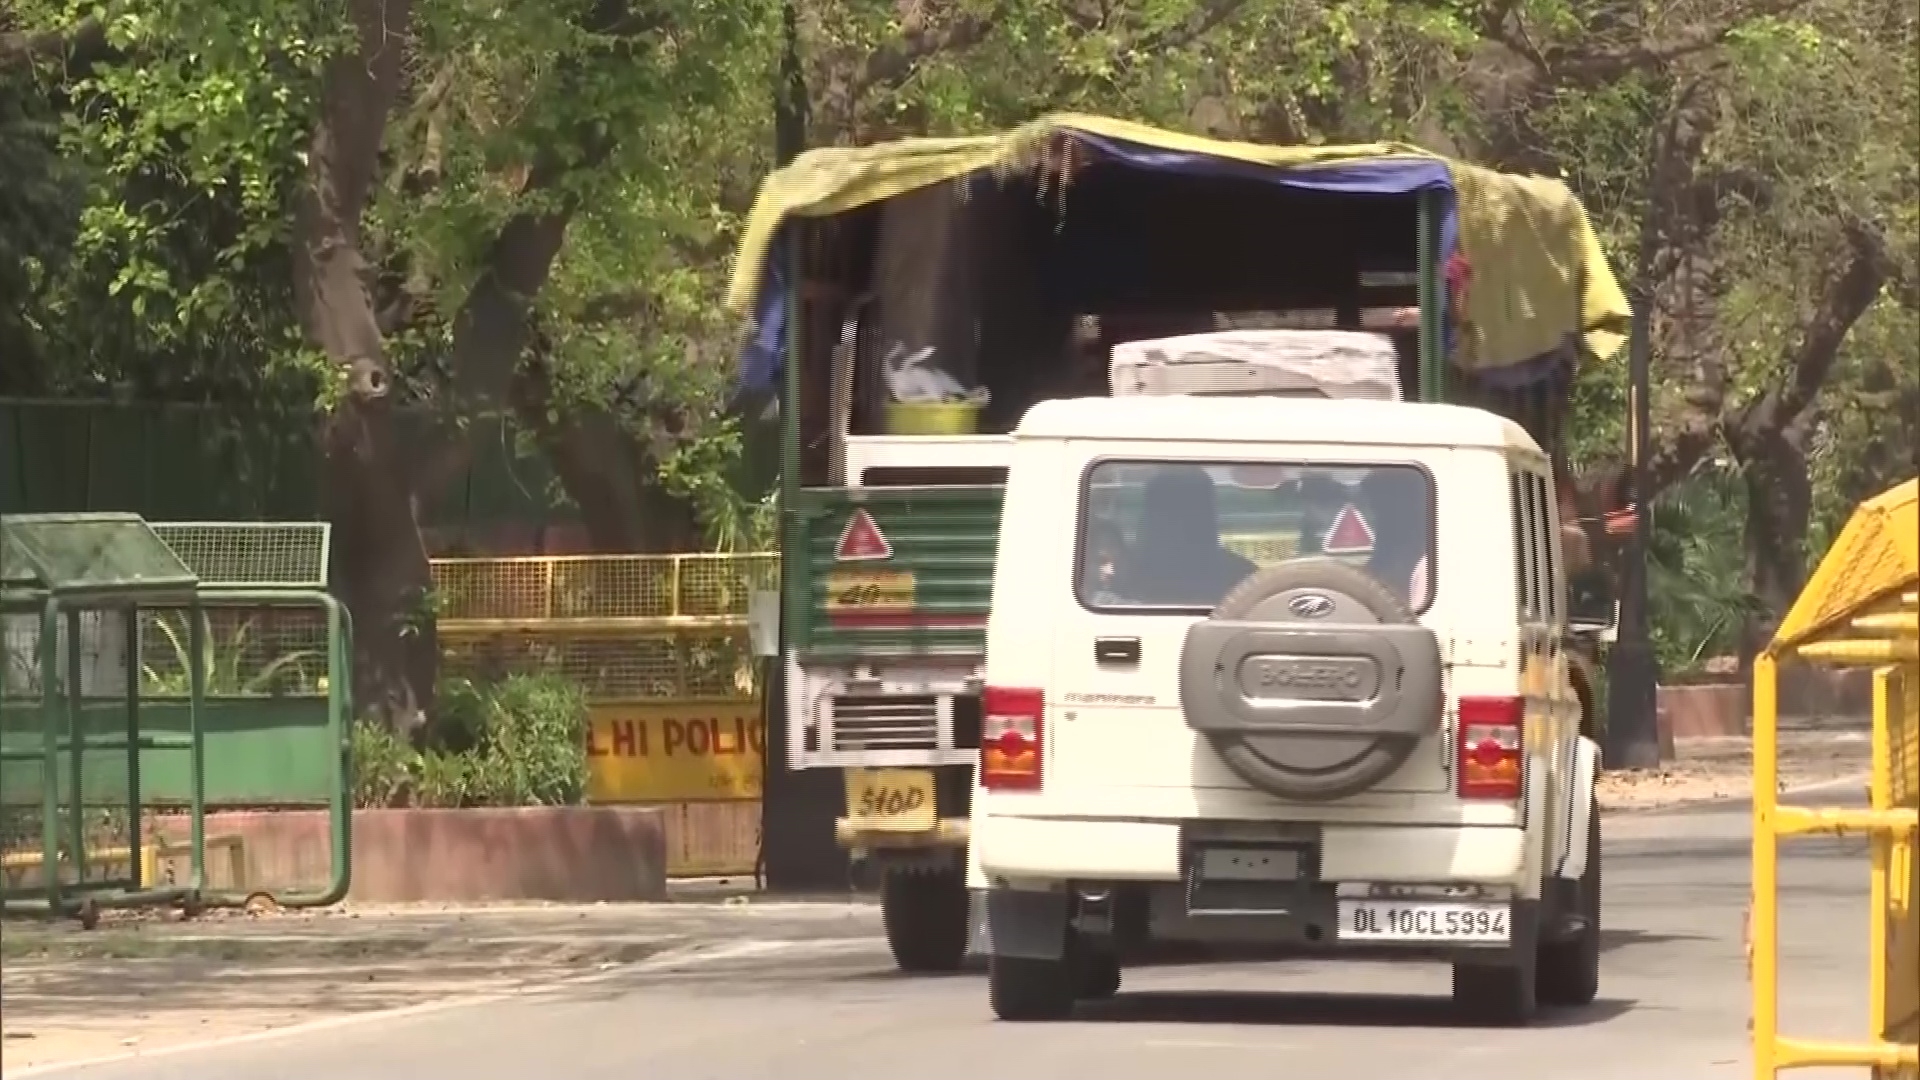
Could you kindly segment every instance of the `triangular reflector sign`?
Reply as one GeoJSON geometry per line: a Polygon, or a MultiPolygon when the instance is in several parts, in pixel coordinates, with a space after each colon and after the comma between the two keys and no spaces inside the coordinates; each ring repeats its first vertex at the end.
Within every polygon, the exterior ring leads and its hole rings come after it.
{"type": "Polygon", "coordinates": [[[1323,537],[1321,547],[1322,553],[1330,555],[1358,554],[1372,551],[1375,541],[1374,532],[1354,504],[1348,502],[1339,512],[1323,537]]]}
{"type": "Polygon", "coordinates": [[[835,554],[838,561],[865,561],[890,559],[893,554],[891,545],[865,508],[856,508],[850,517],[839,539],[835,554]]]}

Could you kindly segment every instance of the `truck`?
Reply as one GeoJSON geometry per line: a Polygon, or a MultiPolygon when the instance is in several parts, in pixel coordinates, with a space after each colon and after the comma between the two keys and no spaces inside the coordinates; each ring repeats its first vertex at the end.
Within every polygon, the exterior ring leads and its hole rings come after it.
{"type": "MultiPolygon", "coordinates": [[[[899,968],[917,973],[957,969],[982,923],[966,884],[969,807],[979,749],[987,616],[1013,428],[1036,402],[1113,393],[1115,347],[1252,327],[1377,333],[1392,344],[1405,400],[1472,404],[1518,422],[1548,454],[1567,539],[1578,642],[1567,642],[1586,735],[1599,725],[1592,667],[1613,610],[1598,518],[1575,507],[1563,432],[1574,373],[1619,352],[1630,311],[1580,202],[1560,180],[1499,173],[1398,143],[1296,148],[1210,140],[1104,117],[1059,113],[1000,134],[812,149],[765,178],[742,235],[727,303],[749,323],[740,360],[742,386],[776,398],[780,420],[781,643],[772,719],[783,727],[787,769],[838,771],[846,794],[834,839],[879,874],[886,937],[899,968]]],[[[1261,566],[1359,535],[1352,522],[1249,522],[1225,542],[1261,566]]],[[[1270,393],[1228,378],[1207,393],[1270,393]]]]}

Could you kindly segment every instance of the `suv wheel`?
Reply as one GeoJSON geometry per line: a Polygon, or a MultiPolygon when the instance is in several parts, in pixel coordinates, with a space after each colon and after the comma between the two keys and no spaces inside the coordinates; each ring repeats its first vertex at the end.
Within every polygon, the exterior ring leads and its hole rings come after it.
{"type": "Polygon", "coordinates": [[[1077,968],[1078,997],[1082,1000],[1097,1001],[1109,1000],[1118,993],[1122,980],[1121,966],[1117,952],[1111,948],[1101,948],[1090,946],[1079,954],[1077,968]]]}
{"type": "Polygon", "coordinates": [[[956,972],[964,962],[969,937],[968,898],[963,874],[954,868],[928,871],[890,871],[884,879],[882,894],[882,918],[887,942],[899,969],[911,973],[956,972]]]}
{"type": "Polygon", "coordinates": [[[1067,1018],[1071,1013],[1077,996],[1076,971],[1069,956],[1049,960],[993,955],[989,963],[989,994],[991,1007],[997,1018],[1007,1021],[1049,1021],[1067,1018]]]}
{"type": "Polygon", "coordinates": [[[1588,835],[1588,860],[1585,872],[1577,884],[1577,917],[1581,924],[1578,934],[1570,938],[1542,943],[1539,956],[1538,991],[1541,1002],[1557,1006],[1578,1007],[1590,1004],[1598,994],[1601,933],[1601,842],[1599,809],[1596,804],[1591,811],[1588,835]]]}
{"type": "Polygon", "coordinates": [[[1536,1013],[1539,952],[1537,906],[1531,903],[1516,903],[1513,918],[1514,939],[1505,954],[1488,962],[1455,962],[1452,968],[1452,998],[1455,1005],[1470,1021],[1501,1027],[1522,1027],[1530,1023],[1536,1013]]]}

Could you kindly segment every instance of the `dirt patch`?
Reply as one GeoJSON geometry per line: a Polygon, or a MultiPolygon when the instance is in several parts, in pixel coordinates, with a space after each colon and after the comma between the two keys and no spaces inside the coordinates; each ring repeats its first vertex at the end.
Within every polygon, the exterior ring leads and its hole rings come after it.
{"type": "Polygon", "coordinates": [[[474,996],[517,992],[658,957],[752,939],[783,940],[877,936],[880,922],[875,905],[845,894],[802,901],[726,894],[683,903],[579,905],[542,904],[348,906],[317,911],[215,909],[187,922],[175,912],[104,912],[98,929],[86,932],[70,921],[8,921],[0,924],[0,1077],[34,1067],[240,1036],[306,1022],[474,996]]]}
{"type": "MultiPolygon", "coordinates": [[[[1603,773],[1598,796],[1604,810],[1652,809],[1692,803],[1749,798],[1752,793],[1752,743],[1746,736],[1680,740],[1676,760],[1656,770],[1620,770],[1603,773]]],[[[1862,786],[1871,763],[1871,737],[1864,731],[1783,731],[1780,736],[1779,772],[1781,788],[1788,789],[1842,782],[1858,777],[1862,786]]]]}
{"type": "Polygon", "coordinates": [[[649,958],[685,939],[639,933],[580,935],[516,925],[512,919],[437,920],[366,918],[165,921],[121,918],[89,933],[62,923],[8,923],[0,934],[0,1048],[7,1076],[34,1067],[238,1036],[334,1017],[517,990],[649,958]]]}

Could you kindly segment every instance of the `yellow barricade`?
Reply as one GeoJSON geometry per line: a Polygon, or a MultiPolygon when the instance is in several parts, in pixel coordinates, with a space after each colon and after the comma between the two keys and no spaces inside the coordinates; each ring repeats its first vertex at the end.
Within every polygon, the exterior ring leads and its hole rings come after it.
{"type": "Polygon", "coordinates": [[[588,747],[589,801],[598,803],[681,802],[761,798],[765,728],[758,701],[724,700],[707,701],[613,702],[591,704],[588,747]]]}
{"type": "Polygon", "coordinates": [[[590,708],[588,801],[663,804],[669,812],[669,873],[676,876],[749,873],[757,860],[764,731],[748,637],[749,598],[754,592],[778,588],[778,555],[756,554],[607,555],[437,559],[432,563],[445,672],[482,678],[514,671],[556,671],[584,687],[590,708]]]}
{"type": "Polygon", "coordinates": [[[1870,1066],[1874,1080],[1920,1080],[1920,818],[1920,516],[1920,480],[1911,480],[1861,505],[1815,571],[1754,670],[1754,785],[1752,949],[1754,1076],[1770,1080],[1782,1069],[1830,1066],[1870,1066]],[[1863,833],[1871,837],[1870,1042],[1844,1043],[1782,1036],[1778,1029],[1778,842],[1786,836],[1863,833]],[[1868,809],[1791,807],[1778,805],[1778,666],[1789,657],[1820,664],[1875,667],[1871,797],[1868,809]]]}

